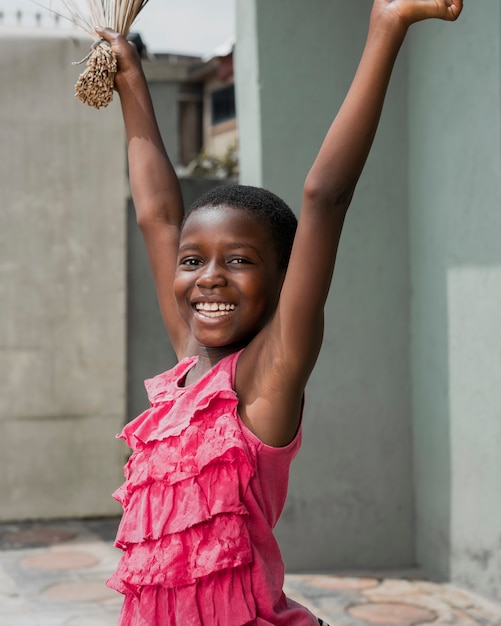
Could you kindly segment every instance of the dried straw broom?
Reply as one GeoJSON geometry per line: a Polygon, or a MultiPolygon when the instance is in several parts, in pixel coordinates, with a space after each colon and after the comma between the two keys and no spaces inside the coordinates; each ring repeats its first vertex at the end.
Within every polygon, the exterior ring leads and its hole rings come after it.
{"type": "Polygon", "coordinates": [[[75,96],[84,103],[98,109],[109,104],[113,97],[114,80],[117,69],[117,59],[109,44],[96,33],[95,27],[109,27],[125,36],[128,34],[135,19],[149,0],[59,0],[62,7],[62,12],[56,11],[49,6],[50,10],[67,19],[89,34],[94,41],[89,54],[82,62],[87,61],[86,68],[79,78],[75,86],[75,96]]]}

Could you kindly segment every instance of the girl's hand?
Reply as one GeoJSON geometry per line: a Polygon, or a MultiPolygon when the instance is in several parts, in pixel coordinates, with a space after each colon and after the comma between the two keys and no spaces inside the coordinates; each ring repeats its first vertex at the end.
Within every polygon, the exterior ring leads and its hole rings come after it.
{"type": "Polygon", "coordinates": [[[109,43],[113,51],[116,55],[118,64],[118,71],[115,80],[115,87],[119,92],[121,83],[127,76],[138,72],[142,72],[141,62],[135,46],[132,42],[127,41],[123,35],[109,28],[96,28],[96,32],[109,43]]]}
{"type": "Polygon", "coordinates": [[[433,18],[449,21],[455,21],[459,16],[463,7],[463,0],[375,0],[373,7],[373,18],[377,19],[382,18],[386,20],[391,19],[397,21],[406,28],[416,22],[433,18]]]}

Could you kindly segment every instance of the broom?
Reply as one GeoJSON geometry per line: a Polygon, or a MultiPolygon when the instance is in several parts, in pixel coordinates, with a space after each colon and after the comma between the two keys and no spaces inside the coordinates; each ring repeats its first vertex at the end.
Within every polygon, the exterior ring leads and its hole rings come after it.
{"type": "Polygon", "coordinates": [[[113,92],[114,80],[117,70],[117,59],[108,42],[98,36],[95,27],[109,27],[125,36],[129,33],[131,26],[142,9],[147,4],[148,0],[60,0],[67,14],[57,13],[62,17],[67,19],[89,34],[94,41],[89,54],[76,65],[87,61],[86,68],[79,78],[75,86],[75,96],[84,103],[95,108],[105,107],[113,100],[113,92]]]}

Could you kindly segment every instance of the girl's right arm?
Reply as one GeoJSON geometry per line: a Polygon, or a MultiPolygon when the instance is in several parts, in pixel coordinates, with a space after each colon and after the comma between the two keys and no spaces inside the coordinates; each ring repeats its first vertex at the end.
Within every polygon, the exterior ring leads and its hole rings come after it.
{"type": "Polygon", "coordinates": [[[150,95],[139,57],[133,46],[128,43],[123,36],[109,29],[97,29],[98,33],[110,43],[117,56],[119,69],[115,79],[115,87],[120,97],[127,139],[130,183],[138,223],[143,235],[156,286],[161,313],[174,349],[178,357],[186,352],[188,329],[178,312],[172,289],[174,274],[176,269],[180,227],[183,219],[184,209],[178,178],[168,157],[160,135],[150,95]]]}

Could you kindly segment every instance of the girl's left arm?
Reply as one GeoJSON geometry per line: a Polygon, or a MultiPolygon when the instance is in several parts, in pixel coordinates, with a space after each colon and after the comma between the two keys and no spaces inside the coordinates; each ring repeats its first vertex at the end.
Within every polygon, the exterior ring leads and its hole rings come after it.
{"type": "MultiPolygon", "coordinates": [[[[375,137],[394,64],[408,29],[412,23],[432,17],[453,21],[458,17],[462,8],[462,0],[374,0],[366,44],[359,66],[347,95],[325,138],[304,185],[302,207],[291,257],[275,317],[247,349],[246,361],[257,363],[259,394],[270,399],[269,406],[283,407],[278,418],[260,425],[261,411],[255,411],[255,424],[251,415],[248,419],[257,435],[262,435],[274,445],[282,445],[291,439],[298,426],[302,392],[318,356],[323,336],[323,312],[331,281],[340,237],[346,213],[375,137]]],[[[246,374],[242,365],[242,378],[246,374]]]]}

